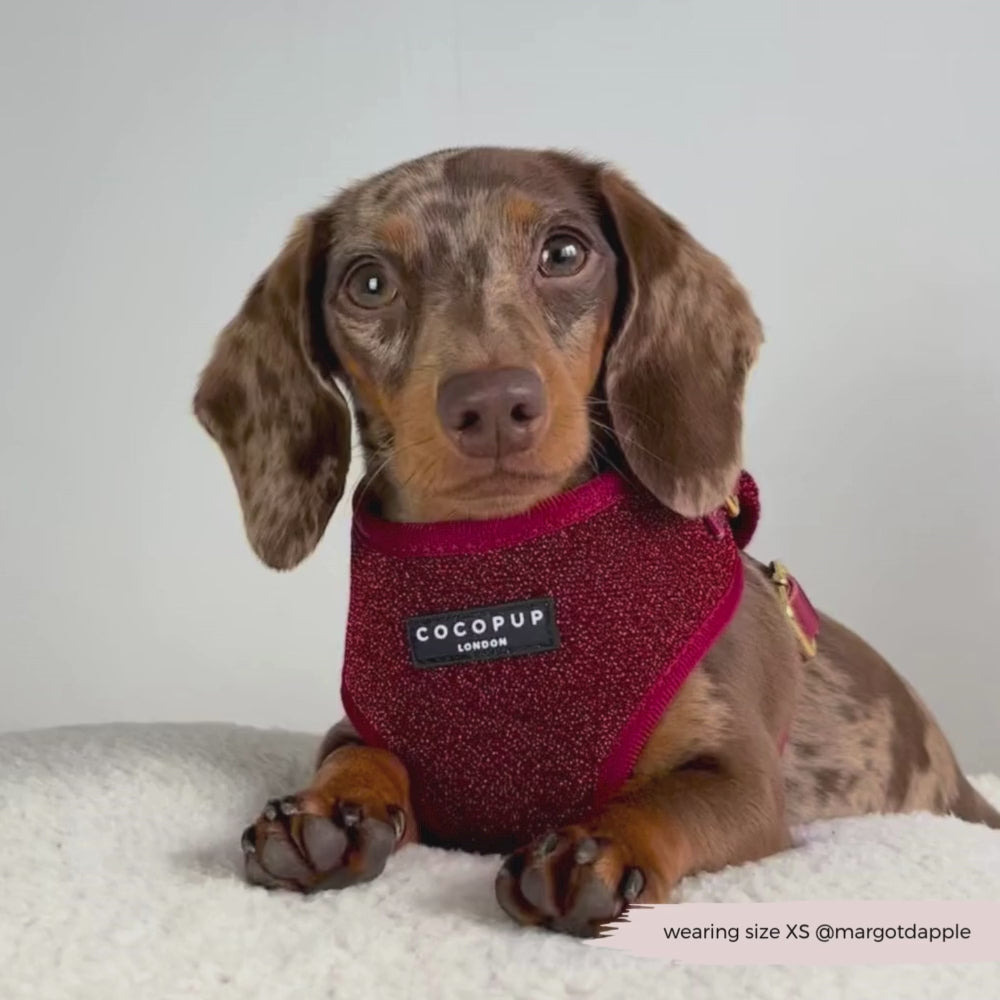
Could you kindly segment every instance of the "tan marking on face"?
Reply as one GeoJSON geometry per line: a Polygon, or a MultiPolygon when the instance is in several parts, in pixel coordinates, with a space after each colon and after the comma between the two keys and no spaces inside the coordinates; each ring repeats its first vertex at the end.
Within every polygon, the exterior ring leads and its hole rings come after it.
{"type": "Polygon", "coordinates": [[[403,521],[437,520],[432,511],[427,514],[427,497],[435,490],[448,445],[436,414],[437,374],[433,368],[417,365],[400,393],[387,400],[387,419],[394,430],[395,445],[385,472],[393,487],[387,500],[391,505],[385,514],[392,519],[403,521]]]}
{"type": "Polygon", "coordinates": [[[506,218],[512,223],[519,226],[525,226],[533,224],[538,221],[542,213],[541,207],[535,202],[530,199],[520,195],[515,195],[507,200],[504,211],[506,218]]]}
{"type": "Polygon", "coordinates": [[[587,370],[589,374],[589,384],[593,386],[601,367],[605,351],[611,332],[611,322],[612,302],[608,301],[596,324],[588,323],[584,319],[578,322],[571,331],[571,336],[589,344],[589,364],[587,370]],[[597,327],[592,335],[587,327],[592,325],[597,327]],[[577,326],[583,327],[579,332],[577,326]]]}
{"type": "Polygon", "coordinates": [[[412,219],[403,214],[396,214],[384,220],[375,230],[376,237],[381,244],[403,257],[407,257],[415,254],[420,244],[418,228],[412,219]]]}
{"type": "Polygon", "coordinates": [[[365,370],[354,357],[345,350],[340,350],[340,357],[341,365],[345,373],[349,378],[352,390],[363,409],[367,411],[370,416],[385,416],[385,403],[383,395],[376,383],[370,378],[365,370]]]}

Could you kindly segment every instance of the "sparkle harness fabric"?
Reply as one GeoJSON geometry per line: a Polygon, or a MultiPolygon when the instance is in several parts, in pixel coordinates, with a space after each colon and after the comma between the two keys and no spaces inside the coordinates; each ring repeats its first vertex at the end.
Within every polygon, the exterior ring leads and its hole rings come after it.
{"type": "Polygon", "coordinates": [[[724,510],[705,519],[684,519],[612,471],[519,515],[490,521],[402,524],[383,521],[358,506],[353,515],[351,589],[341,696],[349,719],[367,743],[394,751],[409,769],[413,805],[426,841],[481,851],[506,851],[553,827],[580,820],[604,802],[627,779],[646,740],[681,685],[732,618],[743,588],[741,549],[752,535],[759,512],[757,488],[745,472],[739,483],[739,515],[732,520],[724,510]]]}

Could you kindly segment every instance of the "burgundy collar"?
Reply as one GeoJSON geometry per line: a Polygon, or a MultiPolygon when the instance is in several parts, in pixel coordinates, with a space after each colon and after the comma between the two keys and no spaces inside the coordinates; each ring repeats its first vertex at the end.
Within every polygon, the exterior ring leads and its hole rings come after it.
{"type": "MultiPolygon", "coordinates": [[[[544,500],[525,512],[495,519],[445,521],[425,523],[386,521],[360,503],[363,487],[359,486],[353,501],[354,531],[384,553],[401,557],[483,553],[519,544],[586,520],[613,504],[631,490],[642,490],[616,472],[607,470],[580,485],[544,500]]],[[[760,509],[758,488],[751,476],[743,471],[733,497],[736,513],[724,506],[703,520],[717,537],[729,529],[741,550],[749,543],[757,526],[760,509]]]]}

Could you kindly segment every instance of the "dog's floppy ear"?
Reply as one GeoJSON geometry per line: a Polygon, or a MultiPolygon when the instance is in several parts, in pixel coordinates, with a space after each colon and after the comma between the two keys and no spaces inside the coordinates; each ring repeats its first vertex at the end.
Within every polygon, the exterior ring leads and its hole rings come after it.
{"type": "Polygon", "coordinates": [[[762,341],[761,327],[745,293],[724,263],[696,242],[681,225],[658,208],[621,174],[606,168],[599,172],[598,185],[612,241],[620,258],[620,283],[626,298],[619,309],[618,328],[606,353],[605,390],[612,422],[624,456],[638,477],[666,506],[686,516],[700,516],[716,510],[736,485],[741,466],[742,410],[744,383],[762,341]]]}
{"type": "Polygon", "coordinates": [[[256,554],[271,567],[285,569],[295,566],[314,549],[343,491],[350,454],[350,414],[343,396],[333,381],[335,360],[324,331],[322,302],[326,254],[330,241],[330,220],[324,212],[301,218],[280,254],[252,288],[238,314],[219,335],[212,358],[202,374],[193,404],[197,417],[220,446],[226,458],[240,498],[247,535],[256,554]]]}

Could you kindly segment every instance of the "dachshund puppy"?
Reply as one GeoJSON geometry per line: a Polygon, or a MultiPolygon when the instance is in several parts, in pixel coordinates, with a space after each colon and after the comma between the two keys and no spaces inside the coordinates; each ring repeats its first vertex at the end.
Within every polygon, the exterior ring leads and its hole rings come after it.
{"type": "MultiPolygon", "coordinates": [[[[614,169],[559,152],[470,147],[433,153],[350,187],[324,207],[304,217],[219,338],[195,395],[195,414],[223,450],[237,488],[250,543],[266,565],[293,568],[315,548],[344,489],[351,444],[351,402],[367,465],[356,503],[385,522],[414,524],[515,519],[616,469],[679,524],[716,515],[741,479],[742,390],[763,336],[747,296],[725,266],[614,169]]],[[[790,620],[772,571],[742,555],[743,586],[731,619],[651,727],[625,779],[601,807],[517,843],[490,845],[508,854],[496,878],[497,899],[515,921],[590,935],[633,901],[664,902],[684,875],[760,858],[788,847],[792,823],[864,813],[929,810],[1000,828],[1000,817],[968,783],[937,723],[909,685],[860,637],[820,614],[817,649],[790,620]]],[[[384,746],[372,745],[346,719],[327,733],[310,787],[268,804],[243,838],[247,875],[256,884],[299,891],[344,887],[379,875],[390,852],[428,836],[407,762],[384,746]]]]}

